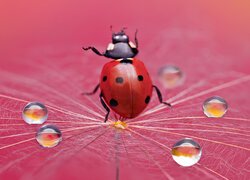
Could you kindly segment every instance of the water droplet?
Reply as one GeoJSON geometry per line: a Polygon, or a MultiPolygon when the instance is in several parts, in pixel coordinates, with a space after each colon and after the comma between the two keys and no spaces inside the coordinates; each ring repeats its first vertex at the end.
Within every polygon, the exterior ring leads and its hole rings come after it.
{"type": "Polygon", "coordinates": [[[189,138],[184,138],[176,143],[173,147],[171,152],[172,154],[172,156],[176,163],[177,163],[182,166],[186,167],[191,166],[195,164],[200,160],[202,152],[200,145],[193,140],[189,138]]]}
{"type": "Polygon", "coordinates": [[[42,103],[36,102],[30,102],[24,107],[22,115],[25,122],[29,124],[42,124],[47,120],[48,116],[48,111],[46,107],[42,103]]]}
{"type": "Polygon", "coordinates": [[[216,96],[212,97],[211,97],[205,100],[203,104],[203,110],[204,114],[208,117],[212,117],[217,118],[222,117],[226,112],[228,108],[228,104],[227,103],[223,98],[216,96]]]}
{"type": "Polygon", "coordinates": [[[159,80],[165,88],[170,89],[174,88],[182,84],[184,80],[184,75],[183,73],[178,67],[174,66],[167,65],[159,69],[158,76],[159,76],[159,80]]]}
{"type": "Polygon", "coordinates": [[[62,134],[61,132],[56,126],[52,125],[46,125],[42,127],[38,130],[36,137],[36,139],[38,142],[42,147],[51,148],[56,146],[61,142],[62,138],[62,134]]]}

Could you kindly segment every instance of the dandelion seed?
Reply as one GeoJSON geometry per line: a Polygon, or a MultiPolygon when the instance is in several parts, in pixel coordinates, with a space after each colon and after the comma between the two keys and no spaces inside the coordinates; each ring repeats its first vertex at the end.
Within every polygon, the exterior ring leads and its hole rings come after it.
{"type": "Polygon", "coordinates": [[[117,121],[113,123],[112,122],[112,126],[116,128],[116,129],[120,129],[121,130],[122,129],[123,130],[127,128],[127,123],[123,121],[117,120],[119,121],[117,121]]]}

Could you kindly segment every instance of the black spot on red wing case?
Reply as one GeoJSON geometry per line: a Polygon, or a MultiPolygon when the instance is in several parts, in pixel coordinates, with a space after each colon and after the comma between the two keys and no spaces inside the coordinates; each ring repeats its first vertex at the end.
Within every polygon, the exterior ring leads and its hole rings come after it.
{"type": "Polygon", "coordinates": [[[117,77],[115,81],[117,82],[115,83],[120,83],[120,84],[124,82],[122,81],[124,81],[122,77],[117,77]]]}
{"type": "Polygon", "coordinates": [[[147,96],[145,99],[145,103],[148,104],[150,100],[150,96],[147,96]]]}
{"type": "Polygon", "coordinates": [[[104,83],[107,79],[107,76],[103,76],[103,79],[102,79],[104,83]]]}
{"type": "Polygon", "coordinates": [[[110,102],[110,106],[114,107],[118,106],[118,102],[114,99],[111,99],[110,102]]]}
{"type": "Polygon", "coordinates": [[[143,81],[143,76],[142,75],[138,75],[138,79],[139,81],[143,81]]]}

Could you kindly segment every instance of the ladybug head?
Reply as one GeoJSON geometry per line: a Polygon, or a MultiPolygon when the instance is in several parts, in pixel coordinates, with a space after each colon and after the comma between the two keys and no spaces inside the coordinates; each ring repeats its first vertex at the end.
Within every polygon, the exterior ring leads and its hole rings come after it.
{"type": "Polygon", "coordinates": [[[123,28],[120,32],[116,33],[113,33],[112,36],[112,42],[113,44],[122,42],[123,43],[129,43],[129,37],[125,34],[124,29],[126,28],[123,28]]]}

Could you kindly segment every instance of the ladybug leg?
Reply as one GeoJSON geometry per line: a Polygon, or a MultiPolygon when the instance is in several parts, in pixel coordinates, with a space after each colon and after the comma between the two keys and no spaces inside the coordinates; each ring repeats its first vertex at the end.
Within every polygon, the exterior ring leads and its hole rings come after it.
{"type": "Polygon", "coordinates": [[[92,95],[96,93],[100,86],[100,84],[97,84],[97,85],[92,92],[82,93],[82,95],[92,95]]]}
{"type": "Polygon", "coordinates": [[[110,111],[109,107],[106,105],[103,99],[103,94],[101,93],[99,97],[100,97],[100,99],[102,106],[106,109],[107,113],[105,117],[105,121],[104,121],[105,123],[108,119],[108,118],[110,111]]]}
{"type": "Polygon", "coordinates": [[[158,98],[161,104],[162,103],[168,105],[170,108],[171,106],[171,104],[166,102],[163,102],[162,97],[162,95],[158,87],[154,85],[153,84],[153,89],[154,87],[157,93],[158,97],[158,98]]]}
{"type": "Polygon", "coordinates": [[[135,37],[134,41],[135,39],[136,48],[138,48],[138,44],[139,46],[137,36],[138,30],[136,28],[135,35],[135,37]]]}
{"type": "Polygon", "coordinates": [[[99,52],[95,47],[91,47],[91,46],[86,48],[82,47],[82,49],[86,51],[91,49],[94,53],[100,56],[104,56],[104,54],[99,52]]]}
{"type": "Polygon", "coordinates": [[[136,29],[135,35],[134,42],[135,40],[135,45],[131,42],[129,42],[129,44],[132,50],[133,54],[132,58],[133,57],[135,57],[138,53],[139,52],[138,49],[138,45],[137,32],[138,32],[136,29]]]}

